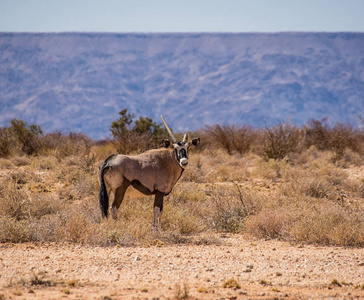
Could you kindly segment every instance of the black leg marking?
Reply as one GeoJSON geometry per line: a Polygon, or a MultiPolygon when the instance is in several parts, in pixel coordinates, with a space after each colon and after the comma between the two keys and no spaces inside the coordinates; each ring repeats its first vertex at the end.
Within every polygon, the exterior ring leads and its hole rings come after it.
{"type": "Polygon", "coordinates": [[[163,209],[163,201],[164,193],[157,191],[156,192],[154,203],[154,226],[156,230],[160,232],[161,230],[161,221],[163,209]]]}
{"type": "Polygon", "coordinates": [[[157,191],[156,190],[154,205],[154,207],[158,207],[160,210],[161,213],[163,211],[163,207],[164,193],[157,191]]]}

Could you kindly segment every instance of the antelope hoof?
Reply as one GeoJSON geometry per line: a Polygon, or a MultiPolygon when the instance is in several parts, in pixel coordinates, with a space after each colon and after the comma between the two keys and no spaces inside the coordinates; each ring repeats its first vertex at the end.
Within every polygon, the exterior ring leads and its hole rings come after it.
{"type": "Polygon", "coordinates": [[[156,225],[153,225],[153,230],[157,233],[162,233],[162,231],[160,227],[156,225]]]}

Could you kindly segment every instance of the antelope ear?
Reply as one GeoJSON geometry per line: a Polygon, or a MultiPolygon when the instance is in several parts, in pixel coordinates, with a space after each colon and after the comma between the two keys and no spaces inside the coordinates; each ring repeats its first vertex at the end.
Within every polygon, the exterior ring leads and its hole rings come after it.
{"type": "Polygon", "coordinates": [[[200,143],[200,138],[199,137],[197,138],[191,139],[193,140],[189,143],[192,144],[194,146],[198,146],[200,143]]]}
{"type": "Polygon", "coordinates": [[[171,143],[169,139],[163,139],[162,142],[163,147],[168,148],[170,147],[171,143]]]}

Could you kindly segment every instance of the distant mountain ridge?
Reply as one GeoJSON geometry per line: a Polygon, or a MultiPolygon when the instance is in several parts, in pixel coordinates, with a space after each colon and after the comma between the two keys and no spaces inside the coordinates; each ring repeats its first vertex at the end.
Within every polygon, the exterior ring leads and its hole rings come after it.
{"type": "Polygon", "coordinates": [[[206,124],[250,124],[254,126],[263,126],[265,120],[269,123],[279,120],[290,120],[300,125],[313,118],[320,119],[326,117],[332,122],[351,122],[358,126],[358,116],[364,117],[364,33],[199,33],[134,34],[90,33],[0,33],[0,125],[4,126],[12,117],[41,125],[45,131],[64,130],[81,131],[96,139],[107,136],[112,121],[118,118],[118,112],[124,108],[137,115],[150,117],[159,122],[161,113],[174,130],[183,131],[201,128],[206,124]]]}

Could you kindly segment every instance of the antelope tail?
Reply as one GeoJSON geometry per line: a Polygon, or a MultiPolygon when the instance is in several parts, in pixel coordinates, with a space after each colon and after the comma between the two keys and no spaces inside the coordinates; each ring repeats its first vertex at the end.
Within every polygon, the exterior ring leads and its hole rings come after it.
{"type": "Polygon", "coordinates": [[[105,170],[106,172],[109,167],[109,166],[108,162],[110,158],[114,156],[114,155],[106,159],[100,166],[100,182],[99,201],[100,207],[102,214],[103,217],[108,217],[109,199],[109,195],[108,195],[104,179],[104,176],[105,170]]]}

